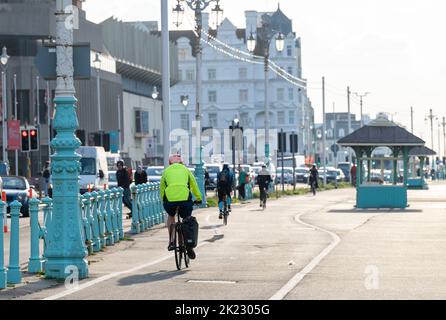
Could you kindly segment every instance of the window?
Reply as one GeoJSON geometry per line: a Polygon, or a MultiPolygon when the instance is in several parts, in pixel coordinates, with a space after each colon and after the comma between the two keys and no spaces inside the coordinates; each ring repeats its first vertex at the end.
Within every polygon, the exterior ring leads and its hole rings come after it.
{"type": "Polygon", "coordinates": [[[294,88],[288,88],[288,98],[290,101],[294,100],[294,88]]]}
{"type": "Polygon", "coordinates": [[[217,92],[215,91],[208,91],[208,102],[211,103],[216,103],[217,101],[217,92]]]}
{"type": "Polygon", "coordinates": [[[239,71],[239,79],[243,80],[246,79],[247,79],[247,68],[240,68],[239,71]]]}
{"type": "Polygon", "coordinates": [[[294,124],[295,122],[295,112],[293,111],[289,111],[288,115],[289,117],[289,124],[294,124]]]}
{"type": "Polygon", "coordinates": [[[294,75],[293,74],[293,67],[289,66],[287,69],[288,74],[294,75]]]}
{"type": "Polygon", "coordinates": [[[339,131],[339,138],[341,138],[345,136],[345,130],[342,128],[340,128],[339,131]]]}
{"type": "Polygon", "coordinates": [[[214,128],[218,127],[218,123],[217,114],[215,113],[210,113],[209,115],[208,113],[209,125],[210,127],[214,128]]]}
{"type": "Polygon", "coordinates": [[[147,134],[149,133],[149,112],[140,110],[135,110],[135,131],[136,133],[147,134]]]}
{"type": "Polygon", "coordinates": [[[287,47],[287,56],[290,57],[291,57],[293,52],[292,53],[293,49],[292,51],[292,47],[293,46],[289,45],[287,47]]]}
{"type": "Polygon", "coordinates": [[[249,126],[249,114],[247,113],[241,113],[240,116],[240,122],[241,126],[249,126]]]}
{"type": "Polygon", "coordinates": [[[194,70],[187,70],[186,73],[186,79],[187,81],[191,81],[195,80],[195,75],[194,70]]]}
{"type": "Polygon", "coordinates": [[[180,120],[181,122],[181,128],[185,130],[189,130],[189,114],[181,114],[180,120]]]}
{"type": "Polygon", "coordinates": [[[284,124],[285,122],[285,116],[283,111],[279,111],[277,114],[278,120],[278,124],[284,124]]]}
{"type": "Polygon", "coordinates": [[[182,48],[178,49],[178,54],[179,60],[185,60],[187,58],[188,52],[187,48],[182,48]]]}
{"type": "Polygon", "coordinates": [[[283,101],[284,99],[284,89],[282,88],[278,88],[277,91],[277,100],[279,101],[283,101]]]}
{"type": "Polygon", "coordinates": [[[327,138],[333,138],[333,129],[328,129],[327,132],[327,138]]]}
{"type": "Polygon", "coordinates": [[[242,90],[239,90],[239,102],[247,102],[248,100],[248,90],[244,89],[240,89],[242,90]]]}
{"type": "Polygon", "coordinates": [[[179,69],[178,72],[178,80],[182,81],[183,79],[183,73],[181,69],[179,69]]]}
{"type": "Polygon", "coordinates": [[[208,80],[216,80],[216,69],[208,69],[208,80]]]}

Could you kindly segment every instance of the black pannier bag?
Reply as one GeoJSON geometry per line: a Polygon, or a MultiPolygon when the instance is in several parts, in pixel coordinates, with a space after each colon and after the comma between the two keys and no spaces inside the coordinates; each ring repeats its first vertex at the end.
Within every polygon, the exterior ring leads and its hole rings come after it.
{"type": "Polygon", "coordinates": [[[199,225],[195,217],[191,216],[186,218],[185,218],[182,223],[182,231],[186,247],[190,248],[194,248],[197,246],[198,242],[198,235],[199,225]]]}

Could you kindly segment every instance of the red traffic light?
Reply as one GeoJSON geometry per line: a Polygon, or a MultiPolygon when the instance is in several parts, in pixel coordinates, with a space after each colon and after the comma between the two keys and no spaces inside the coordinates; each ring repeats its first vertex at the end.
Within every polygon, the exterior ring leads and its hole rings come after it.
{"type": "Polygon", "coordinates": [[[28,131],[27,130],[23,130],[22,132],[22,136],[25,137],[29,136],[28,135],[28,131]]]}
{"type": "Polygon", "coordinates": [[[30,130],[30,134],[32,137],[36,136],[37,133],[36,130],[30,130]]]}

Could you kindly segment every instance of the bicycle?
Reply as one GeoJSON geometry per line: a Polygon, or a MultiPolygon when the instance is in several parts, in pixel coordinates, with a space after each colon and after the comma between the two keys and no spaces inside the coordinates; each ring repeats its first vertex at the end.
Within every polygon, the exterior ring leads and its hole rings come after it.
{"type": "MultiPolygon", "coordinates": [[[[184,242],[183,231],[182,227],[184,219],[181,218],[179,212],[180,207],[178,206],[175,211],[176,212],[177,222],[170,226],[170,235],[171,239],[170,243],[174,244],[174,250],[175,259],[177,270],[181,270],[183,262],[186,268],[188,268],[190,264],[190,259],[187,253],[187,248],[184,242]],[[173,240],[172,238],[173,235],[173,240]]],[[[197,201],[193,204],[198,205],[202,203],[197,201]]]]}
{"type": "Polygon", "coordinates": [[[229,212],[228,208],[227,195],[225,195],[223,199],[223,214],[222,212],[223,220],[223,224],[226,225],[227,225],[227,223],[229,212]]]}

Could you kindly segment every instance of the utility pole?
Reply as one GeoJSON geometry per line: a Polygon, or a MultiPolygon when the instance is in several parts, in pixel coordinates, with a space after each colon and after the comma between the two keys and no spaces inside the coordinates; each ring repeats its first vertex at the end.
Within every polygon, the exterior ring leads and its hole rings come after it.
{"type": "Polygon", "coordinates": [[[162,89],[163,111],[163,139],[164,151],[163,153],[164,163],[163,163],[166,168],[169,164],[168,160],[170,153],[170,62],[169,33],[168,26],[169,28],[168,19],[168,0],[161,0],[162,33],[162,55],[163,59],[162,70],[162,89]]]}
{"type": "Polygon", "coordinates": [[[414,112],[413,111],[413,107],[411,107],[411,132],[413,135],[413,116],[414,112]]]}
{"type": "Polygon", "coordinates": [[[363,116],[363,98],[367,96],[367,95],[371,93],[370,92],[366,92],[363,94],[362,95],[355,92],[354,94],[360,98],[360,115],[361,127],[365,126],[364,125],[363,116]]]}
{"type": "Polygon", "coordinates": [[[325,77],[322,77],[322,97],[323,117],[323,133],[322,131],[323,142],[322,151],[323,157],[322,161],[325,172],[324,171],[323,179],[324,187],[327,183],[326,174],[327,174],[326,167],[326,124],[325,105],[325,77]]]}
{"type": "Polygon", "coordinates": [[[443,117],[443,123],[442,121],[443,131],[443,141],[444,143],[443,156],[446,156],[446,117],[443,117]]]}
{"type": "MultiPolygon", "coordinates": [[[[348,131],[347,135],[351,134],[351,115],[350,96],[351,94],[350,89],[348,85],[347,90],[347,96],[348,114],[348,131]]],[[[349,171],[349,173],[352,165],[352,157],[351,148],[348,148],[348,153],[349,171]]],[[[350,174],[350,182],[352,182],[351,179],[352,179],[350,174]]]]}
{"type": "MultiPolygon", "coordinates": [[[[427,118],[430,119],[431,127],[431,147],[433,151],[434,149],[433,126],[433,121],[434,117],[432,109],[430,109],[430,112],[427,118]]],[[[433,169],[435,166],[435,162],[434,164],[435,159],[433,155],[431,165],[433,169]]]]}

